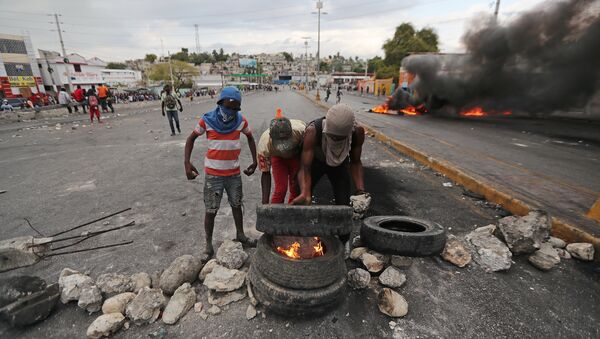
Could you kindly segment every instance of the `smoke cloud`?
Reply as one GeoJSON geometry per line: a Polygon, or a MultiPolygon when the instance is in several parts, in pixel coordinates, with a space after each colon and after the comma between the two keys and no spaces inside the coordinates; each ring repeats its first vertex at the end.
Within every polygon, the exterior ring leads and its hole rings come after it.
{"type": "Polygon", "coordinates": [[[507,25],[498,24],[493,18],[486,18],[475,22],[462,38],[467,50],[465,55],[411,55],[403,60],[402,67],[417,76],[411,85],[414,95],[410,96],[400,88],[395,93],[391,103],[391,107],[402,108],[409,104],[427,103],[430,107],[448,105],[459,109],[480,106],[487,110],[515,110],[541,114],[559,110],[584,107],[593,95],[600,91],[600,1],[572,0],[545,3],[533,10],[523,14],[507,25]]]}

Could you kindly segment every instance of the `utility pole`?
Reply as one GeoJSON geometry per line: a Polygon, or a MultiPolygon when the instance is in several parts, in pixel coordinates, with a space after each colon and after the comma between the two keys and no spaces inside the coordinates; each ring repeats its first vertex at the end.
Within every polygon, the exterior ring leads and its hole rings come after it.
{"type": "Polygon", "coordinates": [[[59,18],[58,20],[59,15],[55,13],[54,16],[57,29],[62,50],[63,56],[63,61],[65,64],[65,68],[66,70],[68,83],[69,87],[67,91],[69,93],[73,91],[73,88],[71,80],[71,73],[69,67],[69,61],[67,57],[63,39],[62,35],[62,31],[60,25],[59,18]]]}
{"type": "Polygon", "coordinates": [[[195,29],[195,35],[196,53],[199,54],[200,54],[200,48],[199,37],[198,24],[196,24],[194,25],[195,29]]]}
{"type": "Polygon", "coordinates": [[[308,75],[309,71],[308,60],[308,40],[311,38],[309,37],[302,37],[303,40],[304,38],[305,52],[305,72],[306,70],[305,77],[305,92],[308,93],[308,75]]]}
{"type": "Polygon", "coordinates": [[[328,14],[325,12],[321,12],[322,7],[323,9],[323,1],[319,0],[316,3],[317,12],[318,18],[318,38],[317,61],[317,90],[315,100],[320,101],[320,96],[319,92],[320,86],[319,76],[320,70],[320,21],[321,13],[324,14],[328,14]]]}
{"type": "Polygon", "coordinates": [[[494,16],[497,21],[498,14],[499,12],[500,0],[496,0],[494,15],[494,16]]]}
{"type": "Polygon", "coordinates": [[[171,83],[171,87],[174,91],[175,89],[174,84],[173,73],[171,61],[170,52],[168,51],[169,65],[170,77],[171,83]]]}

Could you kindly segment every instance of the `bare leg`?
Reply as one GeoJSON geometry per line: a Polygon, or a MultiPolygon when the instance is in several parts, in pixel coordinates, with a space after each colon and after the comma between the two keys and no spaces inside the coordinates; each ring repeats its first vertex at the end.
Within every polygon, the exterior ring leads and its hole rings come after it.
{"type": "Polygon", "coordinates": [[[232,212],[236,229],[236,239],[246,246],[252,247],[256,247],[256,240],[248,238],[245,234],[243,228],[243,215],[241,207],[232,207],[232,212]]]}
{"type": "Polygon", "coordinates": [[[204,252],[204,256],[206,260],[210,259],[214,254],[214,250],[212,244],[212,238],[214,227],[214,223],[216,215],[215,213],[205,213],[204,225],[205,229],[205,233],[206,247],[204,252]]]}

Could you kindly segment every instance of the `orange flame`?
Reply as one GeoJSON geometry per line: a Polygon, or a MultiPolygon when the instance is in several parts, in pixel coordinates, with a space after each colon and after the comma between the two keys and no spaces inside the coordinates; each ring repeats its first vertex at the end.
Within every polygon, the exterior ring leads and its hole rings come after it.
{"type": "Polygon", "coordinates": [[[315,237],[311,238],[301,238],[304,240],[295,241],[288,246],[276,246],[277,253],[278,252],[286,257],[293,259],[305,259],[312,258],[324,255],[324,248],[322,243],[319,237],[315,237]]]}
{"type": "Polygon", "coordinates": [[[319,238],[317,237],[313,238],[317,241],[317,243],[313,248],[315,252],[315,256],[322,256],[324,253],[322,244],[319,238]]]}
{"type": "Polygon", "coordinates": [[[281,108],[277,108],[276,111],[276,116],[274,117],[278,118],[282,118],[283,117],[282,110],[281,108]]]}
{"type": "Polygon", "coordinates": [[[371,112],[383,114],[393,114],[393,112],[389,110],[388,104],[386,103],[379,105],[374,107],[370,109],[371,112]]]}
{"type": "Polygon", "coordinates": [[[282,247],[278,246],[277,251],[281,253],[290,258],[296,259],[300,259],[300,254],[299,256],[298,250],[300,249],[300,245],[298,242],[294,242],[291,246],[286,249],[282,247]]]}
{"type": "Polygon", "coordinates": [[[496,115],[500,114],[501,115],[508,116],[512,114],[512,112],[510,111],[506,111],[500,112],[490,111],[488,112],[484,111],[482,107],[476,106],[466,110],[462,110],[460,113],[461,116],[470,117],[480,117],[492,115],[496,115]]]}

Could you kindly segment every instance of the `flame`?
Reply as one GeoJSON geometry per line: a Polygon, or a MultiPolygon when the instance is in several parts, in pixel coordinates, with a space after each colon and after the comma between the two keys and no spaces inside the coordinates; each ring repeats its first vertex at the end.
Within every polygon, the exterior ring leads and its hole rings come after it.
{"type": "Polygon", "coordinates": [[[274,117],[278,118],[282,118],[283,117],[282,110],[281,108],[277,108],[276,111],[276,116],[274,117]]]}
{"type": "Polygon", "coordinates": [[[460,113],[461,116],[470,117],[480,117],[492,115],[501,115],[508,116],[512,114],[512,112],[510,111],[505,111],[501,112],[491,111],[488,112],[484,111],[482,107],[476,106],[466,110],[462,110],[460,113]]]}
{"type": "Polygon", "coordinates": [[[405,115],[420,115],[426,112],[427,112],[427,110],[424,105],[425,104],[422,104],[416,107],[411,105],[410,105],[403,109],[402,109],[398,111],[402,113],[405,115]]]}
{"type": "Polygon", "coordinates": [[[393,112],[389,110],[389,105],[388,107],[387,101],[386,103],[376,106],[370,109],[371,112],[383,114],[393,114],[393,112]]]}
{"type": "MultiPolygon", "coordinates": [[[[325,255],[324,254],[324,248],[322,242],[319,237],[314,237],[312,238],[301,238],[297,241],[293,241],[289,246],[284,245],[280,246],[276,246],[276,251],[286,257],[293,259],[307,259],[325,255]]],[[[279,240],[284,242],[288,244],[291,243],[284,239],[287,237],[279,237],[279,240]]]]}

